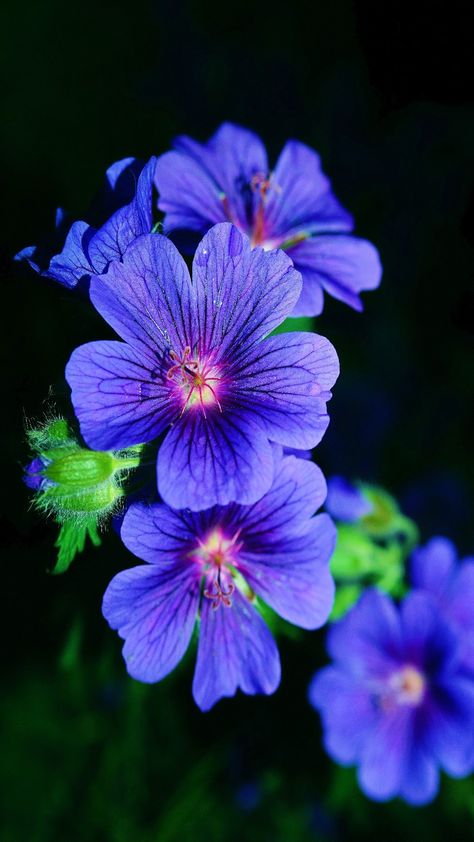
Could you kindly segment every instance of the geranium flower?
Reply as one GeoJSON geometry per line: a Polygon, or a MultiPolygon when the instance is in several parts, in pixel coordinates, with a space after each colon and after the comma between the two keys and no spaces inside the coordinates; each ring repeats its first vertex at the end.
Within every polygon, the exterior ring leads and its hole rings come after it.
{"type": "Polygon", "coordinates": [[[439,766],[454,777],[466,777],[474,768],[474,681],[461,665],[459,636],[440,614],[435,601],[426,593],[414,592],[407,596],[398,609],[388,596],[370,589],[344,619],[331,628],[328,635],[328,650],[335,663],[316,674],[309,689],[310,702],[322,715],[325,747],[332,758],[342,765],[357,764],[359,785],[370,798],[383,801],[399,796],[411,804],[424,804],[435,798],[439,785],[439,766]]]}
{"type": "Polygon", "coordinates": [[[474,673],[474,558],[470,556],[458,561],[455,545],[449,539],[438,536],[431,539],[424,547],[420,547],[413,553],[410,564],[410,578],[413,587],[430,593],[437,603],[444,617],[452,624],[459,634],[466,666],[474,673]]]}
{"type": "Polygon", "coordinates": [[[275,641],[257,609],[255,594],[287,621],[306,629],[316,629],[325,622],[332,607],[334,588],[328,564],[335,542],[335,529],[328,515],[311,516],[324,500],[326,488],[323,476],[315,464],[291,456],[282,458],[275,453],[276,468],[273,486],[260,501],[250,507],[233,504],[196,513],[174,510],[165,505],[132,504],[125,516],[120,534],[126,546],[146,564],[119,573],[108,586],[103,603],[103,615],[125,641],[123,652],[129,674],[142,682],[157,682],[172,671],[185,654],[198,618],[199,636],[193,691],[195,701],[202,710],[209,710],[220,697],[234,695],[238,688],[247,694],[274,693],[280,682],[280,661],[275,641]]]}
{"type": "Polygon", "coordinates": [[[68,228],[63,211],[58,211],[56,216],[57,248],[63,243],[61,251],[54,256],[42,247],[30,246],[19,252],[14,258],[19,261],[24,260],[39,274],[57,281],[68,288],[75,288],[80,281],[89,279],[92,274],[102,274],[112,260],[120,260],[132,242],[139,236],[151,232],[153,224],[153,180],[157,158],[153,157],[144,166],[135,159],[129,158],[116,162],[106,171],[106,184],[94,215],[100,219],[98,228],[83,221],[76,221],[68,228]]]}
{"type": "Polygon", "coordinates": [[[248,234],[253,245],[266,249],[281,248],[286,251],[303,278],[302,293],[295,305],[292,315],[317,316],[323,310],[323,290],[357,310],[363,310],[359,292],[376,288],[380,284],[381,268],[377,251],[371,243],[351,235],[354,225],[352,217],[340,204],[332,192],[329,180],[322,172],[318,154],[302,143],[291,139],[286,143],[273,170],[269,167],[266,151],[259,137],[252,132],[230,123],[224,123],[205,145],[183,135],[175,140],[175,150],[166,153],[157,160],[156,183],[160,195],[158,206],[165,214],[165,231],[182,236],[184,232],[205,233],[213,224],[228,220],[248,234]]]}
{"type": "Polygon", "coordinates": [[[335,350],[325,338],[311,333],[291,333],[270,337],[266,336],[290,313],[301,287],[301,279],[284,252],[251,249],[249,240],[229,223],[215,226],[200,243],[194,259],[192,282],[186,265],[171,241],[157,234],[141,237],[129,248],[122,263],[113,262],[107,274],[91,280],[90,294],[95,307],[126,342],[104,341],[85,344],[73,353],[65,373],[72,388],[72,399],[84,439],[92,449],[113,450],[152,440],[169,430],[159,450],[157,472],[159,493],[170,506],[197,510],[232,501],[250,505],[267,492],[273,480],[273,460],[270,442],[303,449],[314,447],[322,437],[329,421],[325,406],[339,371],[335,350]]]}

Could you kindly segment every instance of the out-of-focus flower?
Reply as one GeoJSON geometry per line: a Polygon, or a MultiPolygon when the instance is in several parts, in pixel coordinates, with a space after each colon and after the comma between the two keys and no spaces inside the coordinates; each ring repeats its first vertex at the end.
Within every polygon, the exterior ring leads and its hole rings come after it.
{"type": "Polygon", "coordinates": [[[429,803],[437,794],[439,783],[439,767],[455,778],[468,775],[474,769],[474,681],[463,665],[460,656],[460,636],[442,616],[434,599],[426,593],[414,592],[406,597],[398,609],[385,594],[372,590],[366,592],[343,620],[331,627],[328,636],[328,650],[335,663],[318,672],[310,685],[309,699],[322,716],[325,749],[338,764],[358,766],[358,778],[361,788],[370,798],[383,801],[399,796],[412,805],[429,803]]]}
{"type": "Polygon", "coordinates": [[[412,556],[410,565],[411,581],[413,587],[430,593],[436,601],[443,616],[451,623],[458,633],[463,651],[465,665],[474,673],[474,557],[470,556],[458,561],[455,545],[449,539],[438,536],[431,539],[426,545],[415,550],[412,556]]]}
{"type": "Polygon", "coordinates": [[[252,132],[230,123],[224,123],[205,145],[184,136],[176,138],[174,151],[167,152],[158,159],[155,182],[159,191],[159,208],[165,212],[165,230],[182,236],[184,232],[196,232],[202,235],[215,223],[229,220],[249,236],[253,245],[269,249],[280,248],[286,251],[303,277],[303,290],[293,309],[293,316],[317,316],[323,310],[323,290],[357,310],[363,310],[359,292],[376,288],[380,283],[381,267],[377,251],[371,243],[351,235],[354,225],[352,217],[340,204],[332,192],[329,180],[322,172],[318,154],[304,144],[294,140],[287,141],[274,168],[270,171],[266,151],[259,137],[252,132]]]}

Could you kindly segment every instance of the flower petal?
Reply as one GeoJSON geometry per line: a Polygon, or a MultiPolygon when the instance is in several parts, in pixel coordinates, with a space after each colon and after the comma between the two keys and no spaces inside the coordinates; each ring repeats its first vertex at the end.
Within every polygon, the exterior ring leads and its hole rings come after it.
{"type": "Polygon", "coordinates": [[[266,177],[268,170],[266,150],[261,140],[255,133],[231,123],[223,123],[206,144],[200,144],[185,136],[178,137],[175,141],[175,147],[196,160],[214,181],[227,200],[228,218],[247,231],[251,223],[251,214],[253,205],[252,178],[257,174],[266,177]]]}
{"type": "Polygon", "coordinates": [[[363,495],[357,486],[340,476],[333,476],[328,481],[328,490],[326,503],[326,507],[330,514],[338,520],[351,523],[355,522],[372,511],[373,505],[363,495]]]}
{"type": "Polygon", "coordinates": [[[399,795],[408,803],[414,806],[420,806],[431,802],[435,797],[439,788],[439,772],[436,763],[423,747],[413,741],[406,755],[399,795]]]}
{"type": "Polygon", "coordinates": [[[356,763],[359,759],[368,731],[373,727],[376,717],[376,710],[369,692],[350,675],[335,667],[329,666],[316,673],[309,687],[309,701],[320,713],[323,721],[325,749],[336,762],[344,765],[356,763]]]}
{"type": "Polygon", "coordinates": [[[191,306],[194,298],[190,277],[185,262],[174,245],[165,237],[156,233],[138,238],[128,250],[123,263],[116,262],[112,263],[107,274],[92,279],[90,289],[91,300],[104,319],[116,330],[119,335],[139,351],[144,352],[161,364],[164,377],[171,364],[169,353],[170,349],[180,354],[190,339],[192,318],[191,306]]]}
{"type": "MultiPolygon", "coordinates": [[[[358,293],[364,290],[373,290],[380,284],[382,269],[378,253],[375,247],[368,241],[354,237],[341,235],[321,235],[308,238],[288,250],[296,269],[302,273],[304,285],[314,287],[321,287],[335,298],[342,301],[357,310],[364,309],[358,293]]],[[[306,300],[298,301],[293,315],[318,315],[308,303],[310,293],[306,290],[306,300]]]]}
{"type": "Polygon", "coordinates": [[[258,552],[250,552],[245,548],[240,555],[238,568],[252,589],[274,610],[282,617],[291,623],[307,629],[315,629],[320,627],[326,622],[333,606],[334,598],[334,583],[329,568],[329,559],[334,549],[336,538],[336,530],[328,515],[322,514],[312,519],[304,535],[281,540],[262,549],[258,552]]]}
{"type": "Polygon", "coordinates": [[[167,427],[175,414],[175,409],[171,402],[169,390],[155,375],[151,361],[124,343],[112,341],[99,341],[80,346],[73,352],[66,368],[66,377],[72,390],[72,402],[86,443],[92,448],[100,450],[117,449],[153,440],[167,427]]]}
{"type": "Polygon", "coordinates": [[[173,565],[166,571],[158,570],[153,566],[140,566],[118,573],[110,583],[105,593],[102,608],[104,616],[112,628],[117,629],[120,636],[125,639],[123,653],[129,674],[142,682],[152,683],[158,681],[172,671],[182,658],[189,644],[196,619],[199,600],[199,580],[193,568],[173,565]]]}
{"type": "Polygon", "coordinates": [[[219,186],[199,162],[180,151],[170,151],[159,157],[155,175],[155,183],[159,193],[158,208],[165,213],[164,229],[166,233],[179,229],[187,229],[205,233],[211,225],[227,220],[219,186]]]}
{"type": "Polygon", "coordinates": [[[327,647],[329,655],[338,661],[355,674],[373,676],[385,676],[400,664],[401,642],[400,618],[392,601],[384,594],[374,589],[368,589],[353,609],[347,614],[343,620],[331,626],[327,640],[327,647]]]}
{"type": "Polygon", "coordinates": [[[328,340],[316,334],[294,332],[266,338],[260,345],[254,361],[250,359],[239,371],[239,394],[242,405],[253,411],[260,419],[269,437],[278,443],[286,446],[304,449],[316,446],[322,438],[329,422],[325,404],[331,397],[330,389],[336,380],[339,372],[339,362],[334,348],[328,340]]]}
{"type": "Polygon", "coordinates": [[[72,224],[67,236],[61,253],[52,258],[48,268],[43,274],[59,282],[69,288],[74,288],[83,277],[91,275],[92,267],[87,257],[87,245],[95,230],[85,222],[79,221],[72,224]]]}
{"type": "Polygon", "coordinates": [[[178,511],[161,504],[148,505],[138,501],[130,506],[125,515],[120,532],[121,538],[127,548],[137,557],[151,564],[160,565],[165,569],[177,559],[185,557],[190,543],[195,543],[197,532],[192,514],[185,510],[178,511]]]}
{"type": "Polygon", "coordinates": [[[301,290],[301,277],[293,268],[291,260],[280,250],[266,252],[259,248],[251,249],[250,240],[229,222],[213,227],[198,246],[193,264],[193,282],[196,288],[198,302],[199,338],[207,350],[217,347],[222,355],[229,353],[234,360],[248,353],[253,344],[277,327],[291,312],[301,290]]]}
{"type": "Polygon", "coordinates": [[[199,410],[190,409],[174,424],[161,446],[158,457],[158,486],[160,494],[169,505],[175,508],[205,509],[216,504],[224,505],[232,501],[247,504],[255,503],[269,488],[273,479],[274,465],[272,449],[260,426],[243,412],[227,410],[221,414],[215,411],[206,418],[199,410]]]}
{"type": "Polygon", "coordinates": [[[242,513],[247,545],[256,552],[270,545],[278,545],[280,539],[299,534],[309,528],[309,519],[322,504],[326,495],[326,485],[324,477],[318,466],[309,461],[291,456],[286,456],[278,461],[273,483],[269,491],[256,503],[242,513]]]}
{"type": "Polygon", "coordinates": [[[293,231],[310,230],[314,232],[329,231],[351,231],[353,226],[352,216],[343,208],[332,193],[329,179],[322,173],[319,155],[305,144],[292,140],[284,146],[272,175],[274,189],[270,191],[265,209],[265,217],[268,237],[285,237],[293,231]]]}
{"type": "Polygon", "coordinates": [[[152,197],[154,174],[156,166],[156,158],[152,157],[143,168],[138,178],[136,186],[136,192],[131,202],[123,207],[118,209],[95,234],[88,245],[88,255],[96,274],[101,274],[112,260],[120,260],[137,237],[151,232],[152,226],[152,197]]]}
{"type": "Polygon", "coordinates": [[[407,706],[403,707],[397,706],[392,710],[377,717],[365,740],[361,753],[361,760],[358,772],[358,780],[361,788],[371,799],[383,801],[393,798],[400,792],[407,760],[409,756],[413,725],[413,711],[407,706]]]}
{"type": "Polygon", "coordinates": [[[233,696],[239,688],[245,693],[252,695],[257,693],[272,694],[279,686],[281,670],[278,651],[274,640],[263,620],[246,598],[237,589],[232,596],[232,604],[229,608],[222,606],[214,611],[210,600],[204,598],[202,605],[197,659],[193,685],[193,696],[201,710],[208,711],[220,698],[233,696]]]}
{"type": "Polygon", "coordinates": [[[457,556],[455,546],[448,538],[435,536],[426,545],[415,550],[412,555],[410,565],[410,578],[413,587],[429,592],[434,596],[440,598],[446,588],[455,569],[457,556]]]}
{"type": "Polygon", "coordinates": [[[428,748],[448,774],[454,777],[463,777],[474,771],[474,683],[471,678],[458,674],[449,674],[431,688],[430,697],[424,711],[424,735],[428,748]]]}

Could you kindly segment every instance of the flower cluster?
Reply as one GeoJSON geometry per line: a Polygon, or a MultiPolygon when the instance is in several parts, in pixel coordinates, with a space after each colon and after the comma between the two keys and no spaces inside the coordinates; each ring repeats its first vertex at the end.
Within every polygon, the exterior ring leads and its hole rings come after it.
{"type": "Polygon", "coordinates": [[[25,481],[36,494],[36,504],[61,523],[59,571],[65,570],[88,536],[98,544],[98,527],[114,514],[124,544],[146,564],[115,576],[104,597],[104,616],[125,640],[124,654],[130,674],[142,681],[158,681],[179,662],[196,627],[200,633],[193,695],[203,710],[240,687],[245,693],[272,692],[278,684],[280,671],[277,648],[261,614],[272,611],[289,622],[310,630],[321,626],[330,614],[335,590],[328,563],[335,545],[335,530],[329,515],[312,516],[325,500],[326,486],[320,470],[305,457],[321,441],[328,424],[327,403],[340,369],[336,352],[327,338],[311,332],[272,333],[291,315],[321,312],[322,287],[359,309],[358,292],[378,285],[381,269],[375,247],[349,235],[353,220],[334,197],[315,152],[294,141],[287,144],[272,174],[261,141],[245,129],[225,123],[206,148],[182,137],[178,150],[143,163],[127,158],[108,168],[104,186],[86,219],[67,226],[67,215],[59,210],[53,248],[29,247],[16,255],[44,277],[84,293],[119,338],[93,341],[74,349],[65,371],[82,440],[66,425],[67,437],[54,448],[37,429],[25,481]],[[191,273],[176,244],[189,253],[189,234],[195,233],[191,273]],[[140,486],[143,462],[155,467],[152,485],[140,486]],[[132,495],[125,480],[132,467],[136,478],[132,495]]]}
{"type": "Polygon", "coordinates": [[[466,775],[474,766],[474,745],[463,736],[474,724],[474,564],[469,559],[457,568],[453,546],[441,538],[414,552],[411,563],[412,591],[398,608],[383,590],[397,597],[404,593],[404,560],[417,542],[417,530],[383,489],[334,477],[330,480],[326,514],[316,514],[326,499],[326,482],[311,457],[329,425],[327,404],[339,373],[338,357],[330,341],[317,333],[281,329],[288,318],[321,314],[324,292],[361,311],[360,292],[377,288],[382,272],[375,246],[353,235],[354,220],[335,197],[316,153],[300,142],[288,141],[271,170],[262,141],[250,131],[225,122],[205,145],[181,136],[172,150],[143,164],[129,157],[110,166],[101,193],[84,221],[67,222],[66,213],[58,210],[52,248],[28,247],[16,255],[40,274],[86,296],[118,338],[91,341],[73,350],[65,371],[77,425],[56,418],[28,431],[31,459],[24,476],[39,508],[54,517],[60,527],[56,572],[63,572],[89,539],[100,544],[98,530],[113,518],[122,542],[143,563],[115,574],[103,597],[103,615],[124,641],[123,654],[130,676],[151,684],[171,673],[197,638],[193,696],[203,712],[240,689],[247,694],[275,692],[280,680],[280,659],[271,628],[284,621],[310,631],[346,614],[329,632],[329,651],[335,662],[314,678],[309,697],[323,717],[326,749],[341,764],[358,764],[360,785],[371,798],[386,799],[398,794],[414,805],[428,801],[438,789],[438,766],[454,776],[466,775]],[[334,577],[339,587],[334,609],[334,577]]]}

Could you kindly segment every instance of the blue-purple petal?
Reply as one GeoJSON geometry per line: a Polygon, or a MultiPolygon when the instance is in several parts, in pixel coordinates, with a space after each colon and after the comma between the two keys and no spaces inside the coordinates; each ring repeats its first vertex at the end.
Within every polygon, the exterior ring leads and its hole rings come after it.
{"type": "Polygon", "coordinates": [[[113,341],[99,341],[82,345],[73,352],[66,368],[66,378],[72,390],[72,402],[85,441],[92,448],[100,450],[124,448],[135,444],[152,441],[169,425],[175,414],[175,408],[171,402],[169,389],[163,384],[161,376],[155,377],[153,361],[124,343],[113,341]]]}
{"type": "Polygon", "coordinates": [[[333,606],[335,587],[329,568],[329,560],[334,549],[336,538],[336,530],[329,516],[322,514],[312,519],[304,534],[298,537],[282,538],[259,552],[251,552],[244,548],[239,561],[239,570],[251,587],[269,606],[290,623],[308,629],[320,628],[327,620],[333,606]]]}
{"type": "Polygon", "coordinates": [[[371,502],[366,499],[361,491],[352,483],[343,477],[339,476],[334,476],[328,479],[328,487],[326,503],[326,508],[331,515],[337,520],[352,523],[358,520],[371,512],[373,507],[371,502]]]}
{"type": "Polygon", "coordinates": [[[182,658],[189,644],[197,615],[199,599],[199,581],[193,568],[171,564],[167,570],[161,570],[152,565],[136,567],[119,573],[110,583],[104,595],[102,611],[109,624],[125,641],[123,652],[129,674],[136,679],[148,683],[156,682],[172,671],[182,658]]]}
{"type": "Polygon", "coordinates": [[[221,607],[214,611],[210,600],[204,599],[202,604],[198,651],[193,686],[194,699],[202,711],[208,711],[220,698],[233,696],[239,688],[245,693],[252,695],[256,693],[272,694],[279,685],[281,672],[279,654],[274,640],[264,621],[247,599],[236,590],[233,595],[231,608],[221,607]]]}
{"type": "Polygon", "coordinates": [[[291,140],[284,146],[272,174],[274,189],[270,190],[265,210],[265,218],[268,237],[279,237],[286,238],[304,229],[313,232],[335,231],[340,232],[353,230],[353,217],[344,209],[332,193],[329,179],[322,173],[319,154],[301,142],[291,140]]]}
{"type": "Polygon", "coordinates": [[[337,299],[360,311],[363,307],[359,292],[374,289],[380,284],[382,269],[378,253],[374,246],[366,240],[346,235],[321,235],[308,238],[288,249],[288,253],[292,259],[296,269],[302,273],[306,295],[306,299],[300,299],[295,308],[294,315],[318,315],[310,306],[311,294],[308,287],[319,287],[337,299]]]}
{"type": "Polygon", "coordinates": [[[274,465],[272,449],[265,434],[257,423],[243,411],[229,410],[221,413],[214,409],[206,418],[200,411],[189,411],[173,425],[161,446],[158,457],[158,488],[161,495],[168,504],[176,508],[188,507],[194,510],[205,509],[216,504],[224,505],[234,500],[243,504],[254,503],[268,491],[273,479],[274,465]]]}
{"type": "Polygon", "coordinates": [[[323,436],[329,422],[326,405],[331,396],[330,390],[339,375],[339,362],[334,348],[328,340],[316,334],[294,332],[270,337],[262,341],[256,363],[249,359],[246,365],[241,367],[239,381],[240,391],[246,406],[258,416],[269,438],[282,445],[304,449],[316,446],[323,436]]]}
{"type": "Polygon", "coordinates": [[[164,379],[172,363],[169,353],[171,348],[179,355],[188,343],[192,345],[192,307],[195,299],[190,277],[185,262],[173,244],[164,235],[150,234],[137,239],[129,249],[122,264],[114,261],[105,275],[92,279],[90,289],[91,300],[104,319],[134,348],[154,359],[164,379]]]}
{"type": "Polygon", "coordinates": [[[249,239],[230,223],[214,226],[199,244],[193,263],[193,282],[196,288],[198,307],[199,336],[207,348],[219,347],[221,355],[227,351],[234,361],[248,354],[254,343],[261,339],[284,321],[293,309],[301,289],[301,277],[286,254],[280,250],[265,252],[259,248],[251,249],[249,239]]]}

